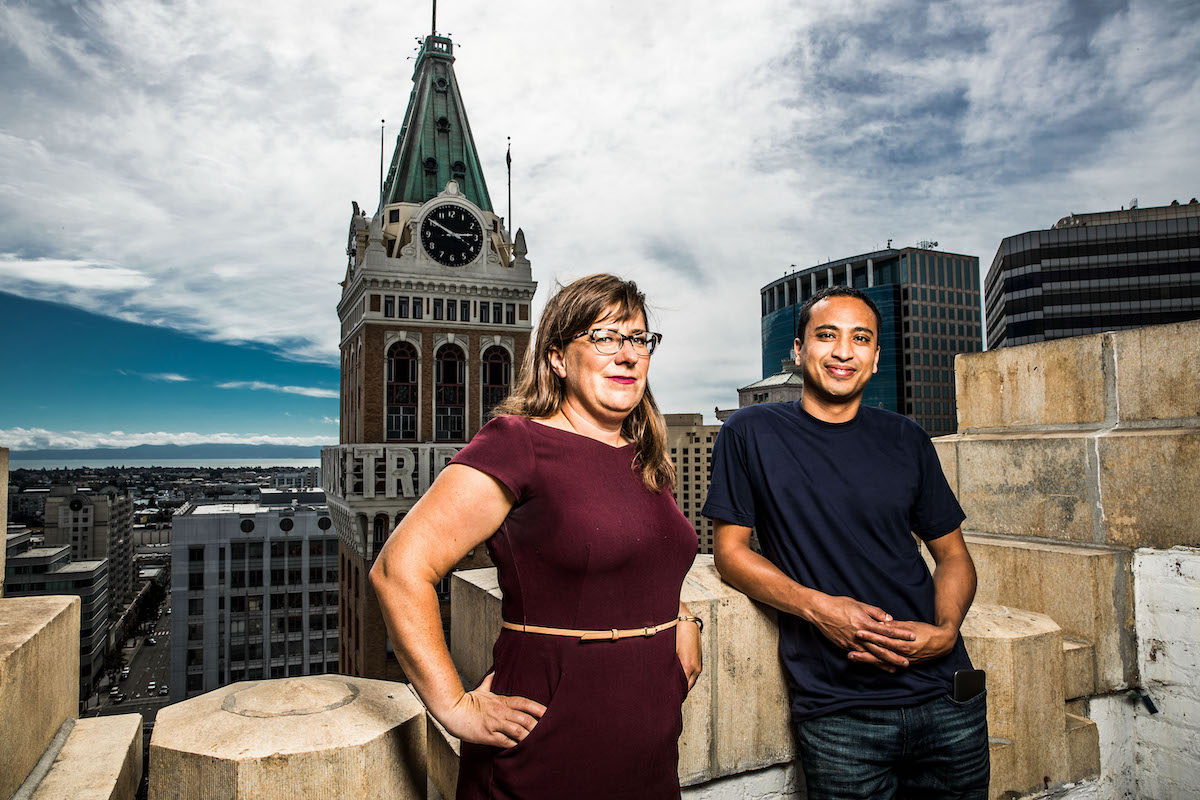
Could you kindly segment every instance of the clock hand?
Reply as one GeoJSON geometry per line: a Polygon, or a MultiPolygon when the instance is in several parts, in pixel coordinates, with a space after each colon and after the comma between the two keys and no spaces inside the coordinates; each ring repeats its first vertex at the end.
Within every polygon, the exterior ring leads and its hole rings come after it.
{"type": "Polygon", "coordinates": [[[443,230],[450,235],[461,240],[463,239],[463,234],[457,233],[453,231],[446,226],[436,220],[430,219],[430,222],[443,230]]]}

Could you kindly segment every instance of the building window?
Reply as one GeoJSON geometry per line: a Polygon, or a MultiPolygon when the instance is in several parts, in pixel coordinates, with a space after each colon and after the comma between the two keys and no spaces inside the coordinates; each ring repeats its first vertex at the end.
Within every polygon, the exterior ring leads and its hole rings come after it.
{"type": "Polygon", "coordinates": [[[482,389],[482,416],[485,421],[492,409],[505,399],[510,391],[511,381],[511,360],[508,353],[503,347],[493,346],[484,352],[481,365],[482,369],[481,383],[482,389]]]}
{"type": "Polygon", "coordinates": [[[492,310],[493,324],[500,324],[502,320],[502,303],[492,303],[492,310]]]}
{"type": "Polygon", "coordinates": [[[416,440],[417,388],[417,354],[415,348],[407,342],[397,342],[389,348],[387,359],[386,409],[387,441],[399,440],[410,441],[416,440]]]}
{"type": "Polygon", "coordinates": [[[457,321],[457,311],[458,305],[456,300],[448,300],[446,306],[446,319],[449,321],[457,321]]]}
{"type": "Polygon", "coordinates": [[[412,319],[423,319],[423,302],[421,298],[417,297],[412,297],[412,319]]]}
{"type": "Polygon", "coordinates": [[[487,302],[482,302],[479,307],[480,317],[479,319],[480,323],[490,323],[490,306],[487,302]]]}
{"type": "Polygon", "coordinates": [[[384,297],[384,316],[388,318],[393,318],[395,315],[395,297],[390,295],[384,297]]]}
{"type": "Polygon", "coordinates": [[[435,404],[435,441],[461,441],[464,437],[465,397],[465,358],[461,349],[454,344],[445,344],[437,351],[435,369],[435,404]]]}
{"type": "Polygon", "coordinates": [[[515,304],[511,303],[505,305],[505,323],[511,325],[516,324],[515,311],[515,304]]]}
{"type": "Polygon", "coordinates": [[[443,299],[439,298],[435,298],[433,301],[433,318],[436,320],[442,320],[444,317],[444,313],[443,309],[444,303],[443,299]]]}
{"type": "Polygon", "coordinates": [[[470,320],[470,303],[466,300],[461,300],[461,320],[465,322],[470,320]]]}

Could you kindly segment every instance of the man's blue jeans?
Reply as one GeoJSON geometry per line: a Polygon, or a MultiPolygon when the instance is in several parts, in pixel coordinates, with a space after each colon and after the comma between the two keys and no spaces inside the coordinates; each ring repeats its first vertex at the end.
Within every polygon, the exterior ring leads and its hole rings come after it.
{"type": "Polygon", "coordinates": [[[948,694],[915,706],[896,708],[854,708],[796,723],[800,760],[805,773],[809,800],[836,800],[892,798],[931,800],[987,800],[990,768],[986,719],[986,692],[967,701],[957,703],[948,694]]]}

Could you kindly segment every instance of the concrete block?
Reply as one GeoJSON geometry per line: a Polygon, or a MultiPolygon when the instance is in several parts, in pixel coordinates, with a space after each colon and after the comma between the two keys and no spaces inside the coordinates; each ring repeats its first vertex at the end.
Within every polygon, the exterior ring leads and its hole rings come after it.
{"type": "Polygon", "coordinates": [[[1179,545],[1200,547],[1200,428],[1117,430],[1095,439],[1099,460],[1099,491],[1103,509],[1106,540],[1109,544],[1164,549],[1179,545]]]}
{"type": "Polygon", "coordinates": [[[80,600],[74,596],[43,596],[0,599],[0,728],[3,744],[0,748],[0,797],[9,797],[24,781],[64,722],[78,715],[80,600]]]}
{"type": "Polygon", "coordinates": [[[1062,630],[1046,615],[996,605],[975,603],[964,622],[962,632],[972,663],[988,672],[988,722],[990,735],[1013,741],[1014,751],[1011,784],[999,787],[1005,791],[1024,792],[1042,788],[1044,775],[1054,782],[1065,781],[1069,764],[1064,722],[1064,703],[1062,673],[1062,630]]]}
{"type": "Polygon", "coordinates": [[[1118,414],[1122,421],[1168,420],[1200,417],[1200,372],[1190,368],[1181,369],[1179,365],[1200,363],[1200,320],[1121,331],[1111,334],[1116,365],[1118,414]]]}
{"type": "Polygon", "coordinates": [[[951,490],[957,497],[959,493],[958,468],[958,438],[951,435],[933,438],[932,442],[938,455],[942,469],[951,490]]]}
{"type": "Polygon", "coordinates": [[[1108,334],[1096,334],[962,355],[955,358],[958,431],[963,432],[1012,427],[1074,425],[1097,428],[1107,417],[1105,352],[1108,334]]]}
{"type": "Polygon", "coordinates": [[[455,571],[451,576],[451,634],[450,649],[453,662],[465,687],[471,689],[478,685],[492,665],[492,649],[501,629],[502,618],[501,607],[502,597],[495,568],[455,571]]]}
{"type": "Polygon", "coordinates": [[[1028,540],[1018,537],[970,533],[964,535],[975,563],[978,579],[976,602],[1020,608],[1050,616],[1062,629],[1065,637],[1091,644],[1094,665],[1087,663],[1087,652],[1075,646],[1069,647],[1065,678],[1070,687],[1066,697],[1077,697],[1076,691],[1087,689],[1087,693],[1115,691],[1136,683],[1137,664],[1133,622],[1132,553],[1124,548],[1028,540]]]}
{"type": "Polygon", "coordinates": [[[1097,726],[1093,721],[1070,713],[1065,713],[1065,732],[1069,755],[1069,771],[1066,781],[1073,782],[1100,775],[1100,756],[1099,735],[1097,726]]]}
{"type": "Polygon", "coordinates": [[[1069,541],[1094,542],[1093,510],[1096,488],[1094,480],[1089,480],[1089,461],[1094,445],[1085,432],[957,435],[951,438],[956,446],[958,498],[967,516],[967,526],[974,531],[1020,536],[1034,536],[1069,541]]]}
{"type": "Polygon", "coordinates": [[[1015,747],[1012,740],[990,735],[989,742],[990,772],[989,800],[1009,800],[1012,796],[1005,787],[1015,785],[1015,747]]]}
{"type": "Polygon", "coordinates": [[[139,713],[81,719],[75,725],[49,771],[32,795],[32,800],[126,800],[136,795],[142,776],[142,717],[139,713]]]}
{"type": "Polygon", "coordinates": [[[426,713],[427,731],[427,751],[428,757],[427,768],[430,781],[443,798],[455,798],[457,793],[457,782],[459,766],[461,742],[447,731],[433,716],[426,713]]]}
{"type": "Polygon", "coordinates": [[[1064,638],[1063,642],[1064,670],[1064,696],[1068,701],[1089,696],[1096,693],[1094,648],[1090,643],[1079,640],[1064,638]]]}
{"type": "Polygon", "coordinates": [[[159,710],[150,747],[150,800],[173,798],[284,798],[328,796],[332,786],[341,797],[412,799],[425,798],[427,787],[427,731],[424,708],[406,685],[334,674],[253,682],[238,682],[159,710]]]}
{"type": "MultiPolygon", "coordinates": [[[[786,683],[778,657],[778,628],[774,611],[753,601],[721,580],[710,555],[699,555],[688,575],[686,584],[712,597],[706,612],[705,673],[684,706],[685,730],[710,730],[708,779],[749,771],[791,760],[796,756],[790,724],[786,683]],[[697,725],[691,721],[692,715],[711,721],[697,725]]],[[[687,782],[694,782],[700,771],[693,769],[701,759],[689,759],[687,782]]],[[[688,599],[689,608],[696,612],[695,601],[688,599]]],[[[681,777],[685,777],[685,764],[681,757],[681,777]]]]}

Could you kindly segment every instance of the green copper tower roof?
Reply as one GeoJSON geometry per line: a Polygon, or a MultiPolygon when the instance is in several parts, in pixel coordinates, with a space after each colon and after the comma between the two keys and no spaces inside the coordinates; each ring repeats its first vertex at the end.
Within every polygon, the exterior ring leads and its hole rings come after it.
{"type": "Polygon", "coordinates": [[[453,68],[453,45],[449,38],[433,34],[424,38],[416,62],[413,79],[414,84],[381,198],[381,206],[400,202],[421,204],[437,196],[453,178],[466,198],[482,209],[492,211],[492,206],[453,68]]]}

